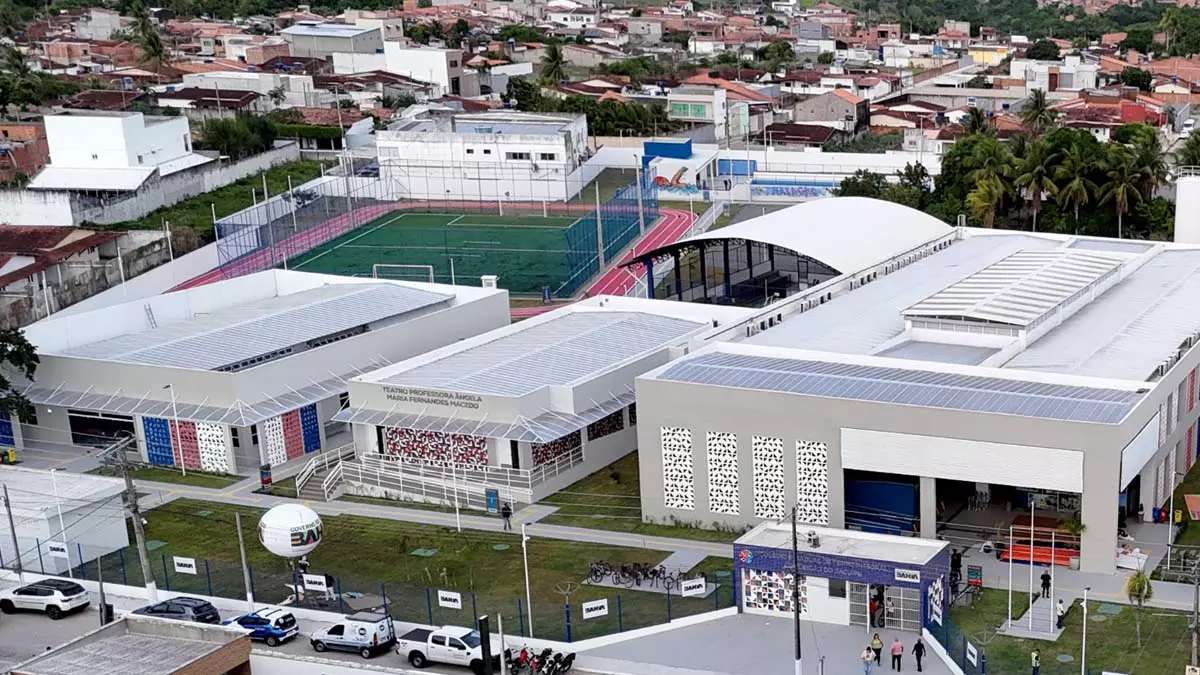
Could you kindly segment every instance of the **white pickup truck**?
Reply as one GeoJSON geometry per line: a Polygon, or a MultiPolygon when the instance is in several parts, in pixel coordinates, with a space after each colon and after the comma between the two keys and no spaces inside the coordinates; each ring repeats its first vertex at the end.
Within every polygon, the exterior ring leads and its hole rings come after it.
{"type": "MultiPolygon", "coordinates": [[[[432,664],[450,664],[468,667],[477,675],[481,675],[484,671],[480,636],[478,632],[469,628],[453,626],[444,626],[438,630],[415,629],[400,637],[397,642],[396,653],[407,659],[414,668],[423,668],[432,664]]],[[[494,672],[499,672],[499,655],[493,655],[494,672]]]]}

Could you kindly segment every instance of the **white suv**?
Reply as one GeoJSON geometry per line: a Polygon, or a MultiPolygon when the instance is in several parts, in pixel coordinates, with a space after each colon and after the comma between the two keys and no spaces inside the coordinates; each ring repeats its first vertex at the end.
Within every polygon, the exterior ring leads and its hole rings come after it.
{"type": "Polygon", "coordinates": [[[82,586],[72,581],[50,578],[25,586],[7,589],[0,592],[0,611],[9,614],[19,611],[31,611],[44,613],[53,620],[57,620],[70,613],[87,608],[90,602],[89,594],[82,586]]]}

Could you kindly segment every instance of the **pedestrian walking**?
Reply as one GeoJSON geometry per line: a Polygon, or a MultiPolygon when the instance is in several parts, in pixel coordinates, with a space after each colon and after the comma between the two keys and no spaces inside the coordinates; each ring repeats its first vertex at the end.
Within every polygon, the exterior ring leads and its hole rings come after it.
{"type": "Polygon", "coordinates": [[[509,503],[505,502],[501,509],[501,514],[503,521],[503,529],[506,531],[511,531],[512,529],[511,523],[512,509],[509,503]]]}
{"type": "Polygon", "coordinates": [[[883,644],[878,633],[875,633],[871,643],[871,648],[874,655],[874,660],[876,665],[881,665],[881,655],[883,644]]]}
{"type": "Polygon", "coordinates": [[[1031,654],[1031,659],[1032,675],[1040,675],[1040,654],[1038,649],[1034,649],[1031,654]]]}
{"type": "Polygon", "coordinates": [[[1041,597],[1049,599],[1051,587],[1051,576],[1049,571],[1045,571],[1040,575],[1041,585],[1041,597]]]}
{"type": "Polygon", "coordinates": [[[1057,603],[1056,610],[1057,621],[1056,625],[1058,629],[1062,629],[1063,627],[1064,620],[1067,610],[1063,600],[1060,598],[1057,603]]]}
{"type": "Polygon", "coordinates": [[[917,668],[917,672],[922,672],[922,660],[925,655],[926,648],[921,638],[919,636],[912,649],[912,653],[915,659],[917,668]]]}
{"type": "Polygon", "coordinates": [[[861,653],[860,658],[863,664],[863,669],[864,675],[871,675],[875,656],[872,647],[869,646],[861,653]]]}
{"type": "Polygon", "coordinates": [[[898,672],[902,670],[902,656],[904,649],[900,639],[895,637],[890,649],[891,657],[891,666],[893,670],[898,672]]]}

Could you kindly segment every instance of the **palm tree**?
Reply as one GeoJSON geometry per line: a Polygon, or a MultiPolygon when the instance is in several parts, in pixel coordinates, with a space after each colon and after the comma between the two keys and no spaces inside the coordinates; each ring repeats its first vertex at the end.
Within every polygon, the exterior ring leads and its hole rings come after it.
{"type": "Polygon", "coordinates": [[[566,79],[566,61],[560,45],[556,43],[551,43],[546,46],[545,52],[541,60],[541,68],[540,72],[541,76],[556,83],[560,82],[566,79]]]}
{"type": "Polygon", "coordinates": [[[1004,184],[998,179],[991,178],[976,182],[976,187],[967,196],[967,204],[973,215],[982,219],[983,227],[988,228],[994,227],[994,220],[996,212],[1006,192],[1004,184]]]}
{"type": "Polygon", "coordinates": [[[1058,155],[1050,150],[1045,140],[1038,139],[1028,143],[1026,151],[1015,171],[1014,185],[1023,189],[1031,203],[1033,212],[1032,230],[1037,232],[1037,217],[1042,207],[1043,195],[1056,196],[1059,188],[1054,181],[1054,177],[1058,155]]]}
{"type": "Polygon", "coordinates": [[[282,86],[271,89],[268,93],[268,97],[276,107],[282,104],[286,98],[286,93],[283,87],[282,86]]]}
{"type": "Polygon", "coordinates": [[[1036,89],[1031,94],[1028,101],[1020,111],[1020,119],[1028,131],[1035,136],[1041,136],[1053,127],[1059,112],[1051,106],[1044,90],[1036,89]]]}
{"type": "Polygon", "coordinates": [[[1100,204],[1112,203],[1118,215],[1118,239],[1123,237],[1123,214],[1129,212],[1131,205],[1142,200],[1140,189],[1143,178],[1138,166],[1136,156],[1122,145],[1112,145],[1105,161],[1106,183],[1099,189],[1100,204]]]}
{"type": "Polygon", "coordinates": [[[999,181],[1007,193],[1006,179],[1012,174],[1012,157],[1007,148],[994,139],[987,139],[978,143],[974,149],[967,163],[970,169],[968,177],[977,183],[992,180],[999,181]]]}
{"type": "Polygon", "coordinates": [[[980,108],[969,108],[966,118],[963,124],[965,135],[981,134],[990,135],[994,134],[994,129],[990,124],[985,114],[980,108]]]}
{"type": "Polygon", "coordinates": [[[1169,168],[1166,161],[1166,154],[1161,145],[1159,138],[1156,134],[1135,145],[1134,152],[1139,172],[1142,176],[1142,196],[1147,201],[1153,199],[1155,191],[1169,180],[1169,168]]]}
{"type": "Polygon", "coordinates": [[[7,38],[13,38],[17,33],[23,29],[23,24],[21,20],[15,4],[9,0],[0,0],[0,37],[7,38]]]}
{"type": "Polygon", "coordinates": [[[1200,134],[1196,134],[1188,138],[1181,148],[1174,153],[1176,165],[1181,167],[1186,166],[1200,166],[1200,134]]]}
{"type": "Polygon", "coordinates": [[[134,42],[141,51],[143,62],[147,62],[152,64],[155,73],[157,74],[166,60],[167,55],[166,48],[157,32],[151,27],[150,31],[144,33],[140,32],[135,36],[134,42]]]}
{"type": "Polygon", "coordinates": [[[1141,616],[1145,601],[1152,599],[1153,595],[1153,590],[1150,577],[1142,569],[1133,572],[1127,579],[1125,583],[1125,591],[1130,602],[1136,605],[1135,616],[1135,626],[1138,648],[1142,647],[1141,634],[1141,616]]]}
{"type": "Polygon", "coordinates": [[[1090,167],[1079,146],[1072,144],[1062,156],[1056,170],[1056,179],[1065,182],[1058,187],[1057,200],[1061,205],[1072,207],[1074,213],[1076,234],[1078,233],[1079,213],[1080,207],[1088,202],[1097,189],[1095,183],[1088,178],[1087,174],[1090,167]]]}

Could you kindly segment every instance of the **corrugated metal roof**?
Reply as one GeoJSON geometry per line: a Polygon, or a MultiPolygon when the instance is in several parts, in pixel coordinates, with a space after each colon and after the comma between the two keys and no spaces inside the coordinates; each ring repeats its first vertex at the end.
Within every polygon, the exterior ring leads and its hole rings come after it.
{"type": "Polygon", "coordinates": [[[1062,242],[1028,236],[1006,234],[1002,236],[974,236],[955,243],[936,253],[835,298],[831,301],[786,319],[782,324],[746,339],[747,343],[863,355],[870,354],[903,331],[906,325],[900,311],[925,297],[1020,250],[1039,248],[1048,249],[1060,246],[1062,242]]]}
{"type": "Polygon", "coordinates": [[[933,294],[905,310],[905,318],[930,317],[968,320],[1027,327],[1076,293],[1118,271],[1126,257],[1102,252],[1061,248],[1052,250],[1022,250],[933,294]]]}
{"type": "Polygon", "coordinates": [[[522,396],[546,386],[568,384],[647,352],[664,347],[707,325],[699,322],[639,312],[574,311],[401,372],[385,376],[378,381],[389,385],[426,387],[481,395],[522,396]]]}
{"type": "Polygon", "coordinates": [[[427,307],[448,300],[453,296],[394,284],[332,284],[297,293],[270,298],[167,324],[151,330],[128,334],[58,352],[62,355],[131,363],[211,370],[238,363],[315,339],[427,307]]]}
{"type": "Polygon", "coordinates": [[[1053,372],[1122,379],[1147,380],[1159,363],[1173,355],[1183,340],[1200,329],[1200,313],[1195,310],[1200,294],[1200,251],[1177,250],[1160,252],[1125,279],[1005,364],[1006,368],[1053,372]]]}
{"type": "Polygon", "coordinates": [[[557,413],[545,413],[533,418],[520,417],[514,422],[494,422],[464,418],[451,418],[429,415],[387,412],[363,408],[342,410],[334,416],[332,420],[344,422],[449,433],[541,443],[550,442],[578,430],[615,412],[633,403],[635,399],[633,392],[626,392],[577,414],[557,413]]]}
{"type": "Polygon", "coordinates": [[[1032,382],[962,374],[716,352],[710,352],[672,364],[656,378],[662,380],[806,395],[1057,420],[1112,424],[1119,423],[1145,394],[1131,391],[1032,382]]]}

